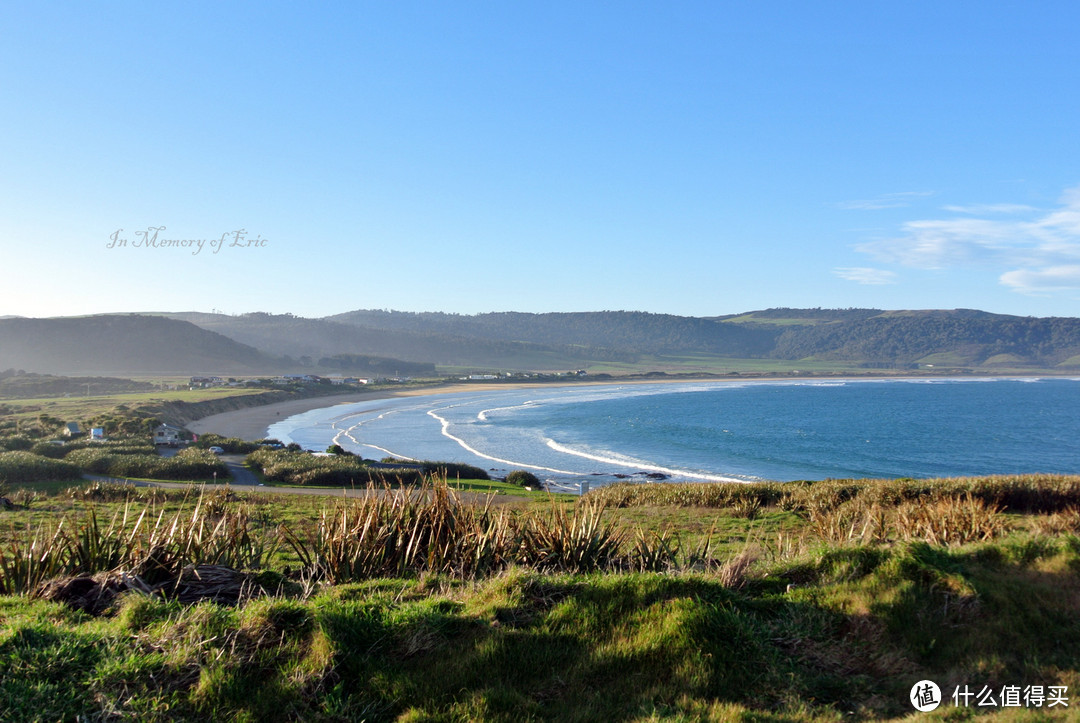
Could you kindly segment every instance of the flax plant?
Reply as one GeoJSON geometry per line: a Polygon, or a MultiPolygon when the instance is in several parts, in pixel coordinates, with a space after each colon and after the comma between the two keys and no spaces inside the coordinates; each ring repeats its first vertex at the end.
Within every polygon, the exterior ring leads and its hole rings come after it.
{"type": "Polygon", "coordinates": [[[601,500],[592,500],[586,497],[578,505],[573,515],[568,515],[565,509],[553,506],[549,517],[529,517],[526,528],[526,545],[531,562],[540,568],[568,572],[587,572],[611,568],[617,561],[619,549],[624,541],[625,533],[612,522],[603,520],[606,504],[601,500]]]}
{"type": "Polygon", "coordinates": [[[40,528],[32,531],[27,527],[27,541],[21,541],[14,538],[0,547],[0,594],[17,594],[32,590],[43,581],[64,573],[67,568],[67,553],[63,544],[62,521],[55,529],[49,530],[40,528]]]}

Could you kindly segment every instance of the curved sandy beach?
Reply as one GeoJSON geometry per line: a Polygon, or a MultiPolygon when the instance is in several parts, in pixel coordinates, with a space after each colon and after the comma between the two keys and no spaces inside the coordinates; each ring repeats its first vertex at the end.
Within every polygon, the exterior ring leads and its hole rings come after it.
{"type": "MultiPolygon", "coordinates": [[[[399,390],[379,390],[320,397],[307,398],[236,410],[210,416],[188,423],[185,427],[197,434],[213,433],[228,437],[235,437],[247,440],[264,439],[270,426],[291,416],[313,410],[344,404],[392,398],[428,395],[491,391],[491,385],[463,384],[452,384],[399,390]]],[[[508,390],[546,386],[551,386],[546,384],[510,383],[498,385],[500,389],[508,390]]]]}
{"type": "MultiPolygon", "coordinates": [[[[708,376],[696,377],[639,378],[623,379],[616,377],[604,380],[566,380],[555,382],[532,382],[435,384],[431,386],[402,389],[384,389],[329,396],[306,398],[236,410],[209,416],[189,423],[185,426],[195,434],[213,433],[228,437],[236,437],[248,440],[257,440],[265,437],[270,426],[291,416],[313,410],[344,404],[383,399],[440,394],[473,393],[489,392],[494,388],[505,390],[570,386],[683,383],[696,382],[744,382],[750,380],[781,380],[792,377],[778,377],[771,375],[756,376],[745,374],[738,378],[708,376]]],[[[836,376],[826,375],[820,379],[840,380],[855,378],[911,378],[922,376],[913,374],[881,375],[868,374],[859,376],[845,375],[836,376]]],[[[813,375],[801,375],[798,379],[815,379],[813,375]]]]}
{"type": "Polygon", "coordinates": [[[205,417],[187,424],[188,429],[197,434],[211,433],[248,440],[264,439],[270,426],[291,416],[313,410],[344,404],[393,398],[442,394],[475,393],[489,392],[494,388],[509,390],[563,386],[588,386],[592,385],[629,384],[683,383],[699,381],[720,382],[724,378],[708,377],[686,377],[688,378],[646,379],[639,378],[578,381],[566,380],[558,382],[515,382],[492,384],[439,384],[418,388],[363,391],[338,395],[307,398],[235,410],[205,417]]]}

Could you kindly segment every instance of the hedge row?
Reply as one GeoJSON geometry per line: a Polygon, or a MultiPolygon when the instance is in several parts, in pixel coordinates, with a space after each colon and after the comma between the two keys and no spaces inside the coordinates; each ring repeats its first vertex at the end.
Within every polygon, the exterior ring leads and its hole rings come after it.
{"type": "Polygon", "coordinates": [[[184,449],[174,457],[164,458],[156,455],[132,454],[115,454],[104,448],[85,448],[73,452],[64,459],[87,471],[94,473],[122,477],[176,480],[209,479],[215,476],[224,479],[228,477],[228,470],[225,464],[210,452],[198,449],[184,449]]]}
{"type": "Polygon", "coordinates": [[[81,476],[81,470],[75,465],[67,462],[50,459],[38,456],[25,451],[0,452],[0,483],[13,484],[21,484],[29,482],[75,480],[81,476]]]}
{"type": "Polygon", "coordinates": [[[406,483],[418,483],[425,473],[418,469],[390,469],[369,467],[361,458],[351,455],[317,456],[302,452],[264,448],[248,455],[249,464],[259,470],[267,481],[296,485],[341,486],[365,485],[369,482],[380,482],[384,480],[406,483]]]}

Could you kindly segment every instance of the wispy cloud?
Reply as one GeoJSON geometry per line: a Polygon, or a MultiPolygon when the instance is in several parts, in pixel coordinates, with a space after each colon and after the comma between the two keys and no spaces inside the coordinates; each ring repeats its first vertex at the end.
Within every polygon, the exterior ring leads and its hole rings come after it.
{"type": "Polygon", "coordinates": [[[1001,275],[1000,280],[1002,284],[1020,292],[1029,293],[1040,293],[1069,290],[1080,288],[1080,265],[1063,265],[1038,269],[1020,269],[1007,272],[1001,275]]]}
{"type": "Polygon", "coordinates": [[[884,285],[896,283],[897,274],[891,271],[865,267],[848,267],[846,268],[837,268],[833,270],[834,274],[846,280],[865,285],[884,285]]]}
{"type": "Polygon", "coordinates": [[[1030,212],[1039,210],[1034,207],[1028,205],[1018,204],[1003,204],[977,204],[965,206],[958,206],[954,205],[944,206],[943,209],[950,212],[975,215],[996,214],[1013,214],[1030,212]]]}
{"type": "Polygon", "coordinates": [[[912,221],[905,223],[899,236],[860,244],[855,248],[880,262],[925,269],[944,269],[949,267],[978,265],[1005,268],[999,282],[1017,291],[1033,293],[1080,287],[1080,186],[1066,191],[1055,209],[1038,209],[1017,204],[1003,204],[945,207],[953,212],[969,214],[974,217],[912,221]],[[1001,218],[1001,214],[1013,216],[1024,214],[1024,218],[1001,218]]]}
{"type": "Polygon", "coordinates": [[[933,192],[926,192],[912,191],[910,192],[900,192],[884,194],[875,198],[867,199],[842,201],[837,203],[837,207],[846,210],[877,210],[910,206],[914,200],[933,195],[933,192]]]}

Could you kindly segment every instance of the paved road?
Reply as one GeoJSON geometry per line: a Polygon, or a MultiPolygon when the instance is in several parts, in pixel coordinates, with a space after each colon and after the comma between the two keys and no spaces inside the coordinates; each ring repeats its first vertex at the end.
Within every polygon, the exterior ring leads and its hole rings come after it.
{"type": "Polygon", "coordinates": [[[251,486],[254,487],[259,485],[259,481],[256,475],[244,465],[245,456],[237,454],[225,454],[220,457],[227,467],[233,479],[233,485],[251,486]]]}
{"type": "MultiPolygon", "coordinates": [[[[224,454],[219,457],[228,469],[234,485],[249,486],[254,487],[259,485],[259,481],[256,475],[244,465],[245,455],[241,454],[224,454]]],[[[158,447],[158,454],[163,457],[173,457],[182,450],[175,448],[163,447],[158,447]]]]}

